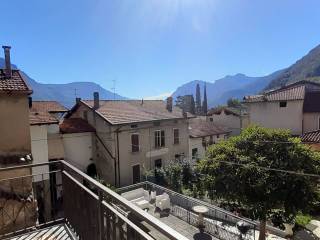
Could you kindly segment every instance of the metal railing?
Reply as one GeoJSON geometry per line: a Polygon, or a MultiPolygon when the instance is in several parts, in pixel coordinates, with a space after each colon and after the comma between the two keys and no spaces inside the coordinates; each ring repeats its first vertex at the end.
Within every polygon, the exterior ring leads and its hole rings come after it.
{"type": "Polygon", "coordinates": [[[159,195],[165,193],[169,194],[171,205],[170,213],[175,216],[185,221],[191,225],[197,226],[197,217],[199,216],[192,211],[192,207],[198,205],[202,205],[207,207],[209,211],[205,214],[204,221],[205,226],[204,231],[220,239],[225,240],[241,239],[241,236],[244,239],[250,239],[255,240],[255,231],[259,229],[257,223],[248,219],[237,216],[223,209],[200,200],[195,198],[189,197],[153,183],[146,181],[140,183],[117,189],[117,191],[119,194],[139,188],[143,188],[150,191],[156,191],[156,194],[159,195]],[[243,237],[235,225],[240,221],[245,222],[251,228],[243,237]]]}
{"type": "Polygon", "coordinates": [[[158,236],[163,236],[159,239],[186,240],[186,238],[171,228],[125,199],[110,189],[85,174],[70,164],[64,161],[55,161],[49,163],[28,165],[4,168],[0,168],[0,179],[5,175],[15,175],[17,176],[0,180],[0,239],[9,237],[48,226],[63,223],[69,227],[77,238],[86,240],[133,239],[149,240],[154,239],[151,235],[151,231],[156,231],[158,236]],[[45,173],[31,175],[31,170],[43,166],[49,166],[50,171],[45,173]],[[148,229],[146,225],[152,227],[152,230],[148,229]]]}

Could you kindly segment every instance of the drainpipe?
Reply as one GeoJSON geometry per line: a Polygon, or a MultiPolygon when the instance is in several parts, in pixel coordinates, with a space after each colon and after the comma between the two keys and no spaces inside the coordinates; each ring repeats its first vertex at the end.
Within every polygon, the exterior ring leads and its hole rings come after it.
{"type": "Polygon", "coordinates": [[[118,174],[115,175],[118,176],[118,187],[120,187],[120,161],[119,152],[120,154],[119,147],[119,138],[120,128],[122,127],[120,127],[116,129],[115,133],[116,133],[117,149],[116,148],[117,154],[117,160],[116,158],[117,164],[115,166],[115,171],[118,171],[118,174]]]}

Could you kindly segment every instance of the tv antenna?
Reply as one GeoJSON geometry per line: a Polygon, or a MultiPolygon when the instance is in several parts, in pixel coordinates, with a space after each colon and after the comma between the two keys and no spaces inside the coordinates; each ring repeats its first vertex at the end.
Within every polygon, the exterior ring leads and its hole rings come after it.
{"type": "Polygon", "coordinates": [[[113,83],[113,87],[111,89],[113,92],[113,100],[115,100],[116,90],[116,79],[112,80],[113,83]]]}

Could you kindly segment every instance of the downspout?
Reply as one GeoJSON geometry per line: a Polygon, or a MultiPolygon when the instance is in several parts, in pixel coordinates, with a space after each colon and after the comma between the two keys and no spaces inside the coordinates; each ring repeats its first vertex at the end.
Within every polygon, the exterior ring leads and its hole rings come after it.
{"type": "Polygon", "coordinates": [[[120,127],[116,129],[115,133],[116,133],[117,149],[116,148],[117,154],[117,158],[116,160],[117,162],[115,166],[115,171],[118,171],[118,174],[115,175],[118,176],[118,187],[122,186],[120,184],[120,161],[119,152],[120,154],[119,147],[119,135],[120,131],[119,131],[121,127],[120,127]]]}

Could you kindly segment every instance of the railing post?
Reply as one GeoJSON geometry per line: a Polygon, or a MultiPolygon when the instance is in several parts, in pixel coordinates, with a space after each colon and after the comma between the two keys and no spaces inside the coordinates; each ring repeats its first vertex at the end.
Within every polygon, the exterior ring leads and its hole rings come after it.
{"type": "Polygon", "coordinates": [[[99,232],[99,240],[103,240],[104,234],[104,219],[103,206],[102,208],[103,204],[102,203],[103,199],[103,195],[101,190],[99,188],[98,191],[98,198],[99,196],[98,210],[99,218],[98,216],[99,232]]]}

